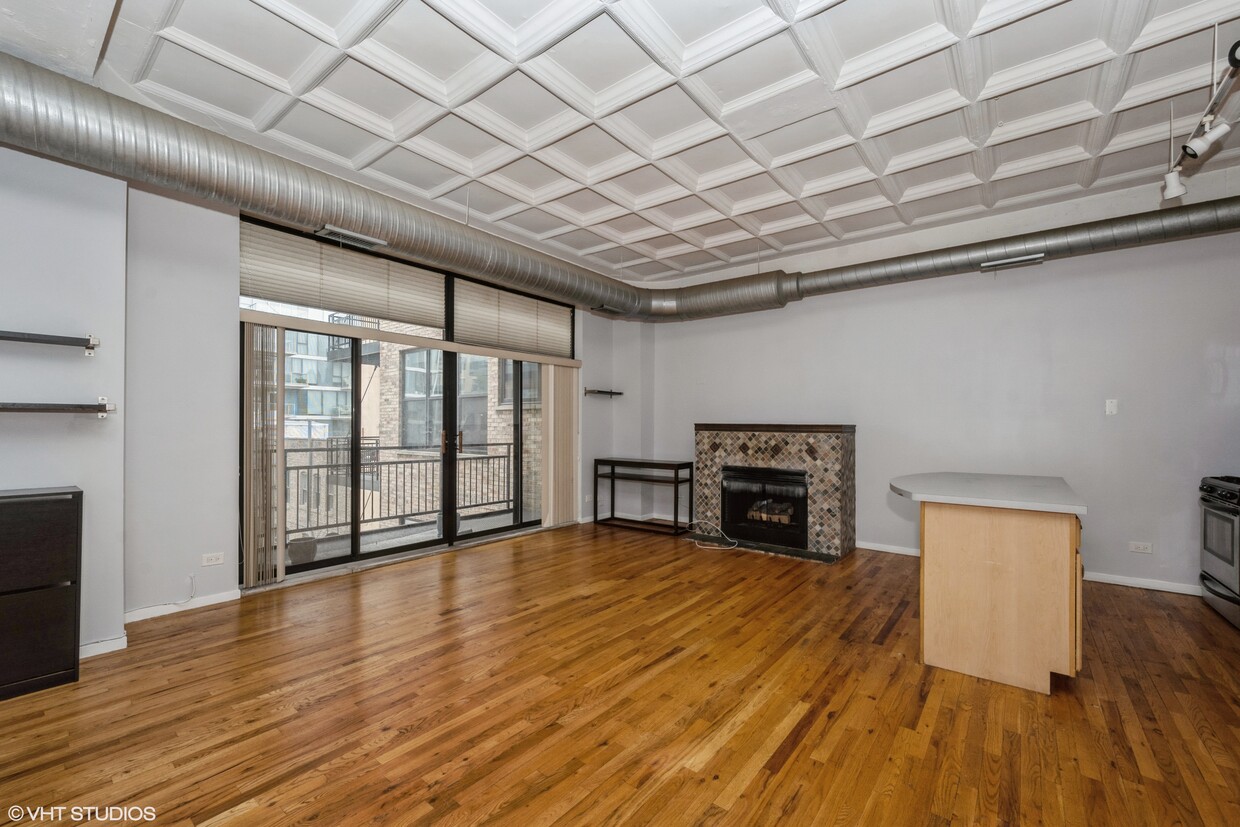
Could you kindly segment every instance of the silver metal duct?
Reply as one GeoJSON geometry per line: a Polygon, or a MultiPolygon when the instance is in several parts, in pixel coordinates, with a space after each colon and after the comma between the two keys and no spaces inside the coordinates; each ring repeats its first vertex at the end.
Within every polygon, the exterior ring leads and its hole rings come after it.
{"type": "Polygon", "coordinates": [[[981,265],[1036,254],[1047,260],[1240,229],[1240,197],[839,268],[799,274],[776,271],[674,289],[639,288],[546,255],[207,130],[9,56],[0,53],[0,142],[131,180],[174,189],[229,205],[252,215],[313,232],[327,225],[387,241],[386,252],[411,261],[629,319],[644,321],[688,320],[777,308],[806,297],[878,285],[977,271],[981,265]]]}

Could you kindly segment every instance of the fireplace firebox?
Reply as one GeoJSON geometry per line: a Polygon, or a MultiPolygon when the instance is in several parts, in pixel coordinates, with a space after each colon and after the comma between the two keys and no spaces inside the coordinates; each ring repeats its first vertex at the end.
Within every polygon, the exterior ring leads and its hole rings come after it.
{"type": "Polygon", "coordinates": [[[806,471],[725,465],[722,469],[720,510],[722,531],[731,538],[761,545],[801,550],[808,550],[808,494],[806,471]]]}

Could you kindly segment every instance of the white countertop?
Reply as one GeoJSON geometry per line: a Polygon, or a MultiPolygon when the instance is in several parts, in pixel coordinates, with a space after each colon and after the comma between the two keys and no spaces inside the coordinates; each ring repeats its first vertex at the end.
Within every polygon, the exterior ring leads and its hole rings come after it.
{"type": "Polygon", "coordinates": [[[919,502],[930,502],[1085,515],[1086,505],[1062,477],[1053,477],[942,472],[912,475],[895,478],[889,484],[893,492],[919,502]]]}

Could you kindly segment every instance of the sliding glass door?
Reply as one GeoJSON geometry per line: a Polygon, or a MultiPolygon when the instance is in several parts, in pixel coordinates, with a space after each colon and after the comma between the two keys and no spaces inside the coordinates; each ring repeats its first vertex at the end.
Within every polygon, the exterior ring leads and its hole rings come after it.
{"type": "Polygon", "coordinates": [[[284,402],[280,432],[285,569],[294,572],[537,524],[541,516],[541,424],[539,365],[423,347],[413,347],[382,339],[282,329],[277,333],[283,344],[280,397],[284,402]]]}

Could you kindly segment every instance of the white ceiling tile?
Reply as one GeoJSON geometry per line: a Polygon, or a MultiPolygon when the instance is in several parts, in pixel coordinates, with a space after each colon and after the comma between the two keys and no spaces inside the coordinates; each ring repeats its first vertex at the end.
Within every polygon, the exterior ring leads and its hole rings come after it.
{"type": "Polygon", "coordinates": [[[645,51],[607,15],[600,15],[524,65],[525,70],[561,96],[597,118],[626,105],[671,82],[672,77],[654,62],[645,51]]]}
{"type": "Polygon", "coordinates": [[[754,238],[750,232],[732,220],[720,220],[682,231],[679,234],[692,243],[700,247],[717,249],[730,244],[738,244],[748,242],[751,253],[762,246],[761,242],[754,238]]]}
{"type": "Polygon", "coordinates": [[[682,73],[689,73],[753,42],[783,29],[787,24],[774,13],[764,0],[713,0],[709,14],[705,14],[700,6],[680,0],[624,0],[613,5],[613,12],[620,21],[650,44],[682,73]]]}
{"type": "Polygon", "coordinates": [[[863,235],[872,235],[880,232],[901,228],[903,224],[898,213],[893,209],[879,209],[840,218],[832,222],[842,236],[848,237],[863,235]]]}
{"type": "Polygon", "coordinates": [[[696,248],[675,234],[665,234],[636,243],[632,245],[633,249],[639,252],[644,256],[662,260],[677,255],[693,252],[696,248]]]}
{"type": "Polygon", "coordinates": [[[944,53],[936,53],[858,84],[847,90],[847,95],[868,118],[863,137],[873,137],[962,108],[970,103],[956,87],[953,72],[944,53]]]}
{"type": "Polygon", "coordinates": [[[728,137],[721,137],[664,159],[659,166],[692,190],[708,189],[741,178],[761,172],[763,167],[749,157],[735,141],[728,137]]]}
{"type": "Polygon", "coordinates": [[[1100,160],[1098,174],[1098,183],[1112,183],[1118,179],[1123,180],[1135,176],[1146,181],[1155,180],[1167,171],[1168,162],[1166,148],[1160,143],[1136,147],[1106,155],[1100,160]]]}
{"type": "Polygon", "coordinates": [[[1097,81],[1097,70],[1088,70],[1056,78],[1047,82],[1021,89],[998,98],[994,103],[996,126],[985,143],[989,146],[1095,118],[1102,114],[1091,100],[1090,94],[1097,81]]]}
{"type": "Polygon", "coordinates": [[[725,129],[713,120],[678,86],[672,86],[602,120],[603,125],[644,156],[651,159],[662,157],[725,133],[725,129]]]}
{"type": "Polygon", "coordinates": [[[1002,144],[994,149],[994,156],[997,166],[990,180],[999,180],[1090,159],[1091,155],[1085,147],[1087,140],[1087,128],[1083,125],[1076,125],[1038,134],[1030,137],[1002,144]]]}
{"type": "Polygon", "coordinates": [[[578,229],[551,238],[552,243],[566,248],[577,254],[586,254],[614,246],[611,241],[588,230],[578,229]]]}
{"type": "MultiPolygon", "coordinates": [[[[760,262],[763,256],[769,256],[779,248],[770,242],[772,235],[763,240],[746,233],[748,239],[711,245],[710,250],[715,254],[730,263],[735,263],[747,261],[760,262]]],[[[820,225],[815,224],[811,227],[824,232],[820,225]]],[[[797,229],[790,232],[798,232],[797,229]]]]}
{"type": "Polygon", "coordinates": [[[421,0],[404,0],[367,38],[349,50],[350,54],[408,85],[430,99],[444,106],[458,105],[492,83],[509,70],[511,64],[486,48],[421,0]]]}
{"type": "Polygon", "coordinates": [[[596,125],[591,125],[537,152],[535,156],[567,175],[584,184],[591,185],[645,165],[646,161],[596,125]]]}
{"type": "Polygon", "coordinates": [[[809,199],[805,199],[802,203],[818,221],[836,221],[844,217],[891,207],[892,203],[875,182],[868,182],[809,199]]]}
{"type": "Polygon", "coordinates": [[[717,114],[724,115],[751,105],[775,94],[801,85],[807,81],[819,79],[805,61],[789,33],[780,33],[702,71],[686,81],[706,99],[717,114]]]}
{"type": "Polygon", "coordinates": [[[937,4],[918,0],[885,0],[881,14],[876,14],[873,4],[844,2],[802,22],[797,30],[813,52],[833,72],[836,89],[841,89],[954,45],[959,39],[940,20],[937,4]]]}
{"type": "Polygon", "coordinates": [[[680,271],[656,261],[646,261],[626,267],[622,277],[636,281],[652,281],[664,277],[681,275],[680,271]]]}
{"type": "Polygon", "coordinates": [[[688,194],[687,190],[658,169],[648,165],[595,186],[598,191],[633,210],[642,210],[659,203],[675,199],[688,194]]]}
{"type": "Polygon", "coordinates": [[[785,250],[831,242],[834,238],[828,230],[820,224],[816,223],[770,235],[766,239],[776,245],[781,251],[785,250]]]}
{"type": "MultiPolygon", "coordinates": [[[[1235,0],[1154,0],[1151,18],[1133,44],[1132,49],[1140,49],[1181,36],[1190,32],[1210,27],[1219,22],[1233,20],[1238,16],[1235,0]]],[[[1234,39],[1222,42],[1234,43],[1234,39]]]]}
{"type": "Polygon", "coordinates": [[[444,194],[443,199],[451,202],[466,210],[471,217],[475,215],[493,221],[520,210],[525,206],[519,201],[478,182],[471,182],[444,194]]]}
{"type": "Polygon", "coordinates": [[[1103,40],[1104,4],[1096,2],[1065,2],[980,37],[991,72],[980,95],[982,99],[1000,95],[1109,60],[1116,55],[1103,40]]]}
{"type": "Polygon", "coordinates": [[[431,4],[447,16],[455,20],[480,40],[512,61],[525,60],[596,14],[600,8],[597,0],[429,0],[431,4]]]}
{"type": "MultiPolygon", "coordinates": [[[[390,0],[353,0],[347,3],[336,0],[252,0],[258,4],[320,38],[335,45],[347,48],[357,34],[375,21],[375,17],[383,13],[390,4],[390,0]]],[[[131,0],[125,0],[124,6],[131,6],[131,0]]]]}
{"type": "Polygon", "coordinates": [[[921,122],[886,134],[874,142],[889,159],[883,174],[890,175],[918,166],[973,152],[978,148],[968,136],[969,128],[963,113],[957,111],[921,122]]]}
{"type": "Polygon", "coordinates": [[[711,266],[717,266],[722,260],[706,251],[698,250],[666,258],[663,262],[686,271],[711,266]]]}
{"type": "Polygon", "coordinates": [[[457,108],[458,113],[522,149],[530,151],[565,136],[586,126],[589,121],[523,73],[514,72],[471,101],[457,108]]]}
{"type": "Polygon", "coordinates": [[[551,202],[544,204],[542,208],[578,225],[589,225],[598,223],[626,214],[627,210],[592,190],[582,189],[551,202]]]}
{"type": "Polygon", "coordinates": [[[615,274],[622,278],[627,275],[628,268],[640,266],[648,260],[648,256],[636,250],[625,247],[615,247],[590,254],[587,258],[597,263],[602,263],[612,270],[619,271],[615,274]]]}
{"type": "Polygon", "coordinates": [[[1213,68],[1210,57],[1213,50],[1212,32],[1203,31],[1154,46],[1133,55],[1129,85],[1115,109],[1123,110],[1173,96],[1194,89],[1204,89],[1212,86],[1213,68]]]}
{"type": "Polygon", "coordinates": [[[564,232],[570,229],[561,219],[540,209],[529,209],[507,216],[499,222],[514,227],[536,238],[540,238],[555,234],[564,232]]]}
{"type": "Polygon", "coordinates": [[[775,174],[783,180],[786,186],[800,198],[839,189],[876,178],[854,146],[848,146],[843,148],[798,162],[779,169],[775,174]]]}
{"type": "Polygon", "coordinates": [[[1026,17],[1065,1],[1063,0],[987,0],[982,6],[969,32],[969,37],[974,37],[1026,17]]]}
{"type": "Polygon", "coordinates": [[[464,176],[444,166],[401,147],[396,147],[388,153],[372,163],[366,169],[367,173],[385,179],[391,184],[410,186],[424,195],[433,197],[449,189],[453,189],[465,183],[464,176]]]}
{"type": "Polygon", "coordinates": [[[635,214],[630,214],[595,225],[590,229],[619,244],[627,244],[661,235],[665,233],[664,229],[635,214]]]}
{"type": "Polygon", "coordinates": [[[450,114],[404,143],[408,148],[470,176],[480,176],[520,156],[519,151],[457,116],[450,114]]]}
{"type": "Polygon", "coordinates": [[[837,111],[827,111],[802,119],[752,138],[746,144],[768,167],[778,167],[855,143],[855,139],[847,130],[837,111]]]}
{"type": "Polygon", "coordinates": [[[975,173],[969,159],[965,157],[956,157],[950,159],[917,167],[891,177],[892,182],[901,192],[900,203],[903,204],[959,190],[977,186],[982,183],[975,173]]]}
{"type": "Polygon", "coordinates": [[[336,59],[331,47],[276,15],[246,0],[183,0],[169,26],[160,31],[160,36],[283,91],[296,93],[301,91],[300,86],[336,59]]]}
{"type": "Polygon", "coordinates": [[[985,198],[982,187],[972,187],[914,201],[901,206],[902,211],[913,223],[937,222],[979,214],[986,210],[985,198]]]}
{"type": "Polygon", "coordinates": [[[1023,202],[1043,200],[1053,198],[1060,190],[1077,191],[1083,189],[1079,183],[1081,175],[1081,164],[1064,166],[994,182],[990,185],[998,203],[1002,204],[1015,201],[1023,202]]]}
{"type": "Polygon", "coordinates": [[[749,213],[738,218],[739,223],[750,230],[754,235],[763,236],[775,234],[786,230],[818,223],[816,219],[808,213],[797,203],[787,203],[749,213]]]}
{"type": "Polygon", "coordinates": [[[768,174],[760,174],[701,193],[702,197],[726,215],[734,216],[793,200],[791,196],[768,174]]]}
{"type": "Polygon", "coordinates": [[[580,185],[532,157],[526,156],[489,174],[482,179],[487,185],[527,203],[536,204],[558,197],[577,189],[580,185]]]}
{"type": "Polygon", "coordinates": [[[391,146],[387,142],[364,130],[308,104],[298,102],[276,124],[269,132],[274,135],[293,143],[300,149],[313,154],[324,155],[329,159],[353,166],[359,156],[378,145],[391,146]]]}
{"type": "Polygon", "coordinates": [[[653,207],[644,211],[643,215],[661,226],[677,232],[683,229],[721,220],[722,216],[716,209],[697,196],[689,196],[653,207]]]}
{"type": "Polygon", "coordinates": [[[160,40],[156,45],[153,56],[144,75],[138,78],[137,88],[147,92],[155,92],[190,107],[196,106],[209,115],[227,118],[253,126],[261,112],[291,101],[288,97],[267,86],[175,44],[160,40]]]}
{"type": "Polygon", "coordinates": [[[302,98],[354,124],[396,141],[402,141],[443,113],[443,109],[387,77],[352,59],[345,59],[315,88],[305,94],[302,98]]]}

